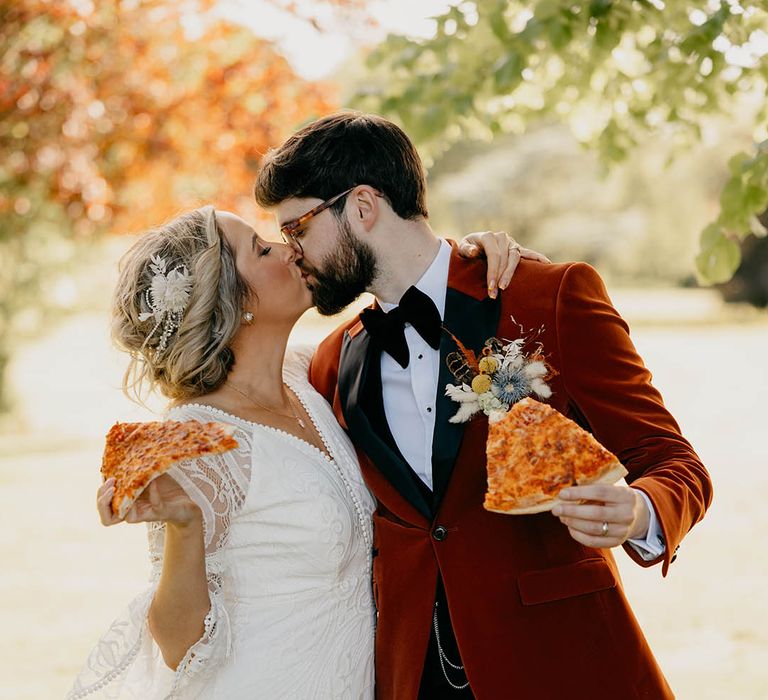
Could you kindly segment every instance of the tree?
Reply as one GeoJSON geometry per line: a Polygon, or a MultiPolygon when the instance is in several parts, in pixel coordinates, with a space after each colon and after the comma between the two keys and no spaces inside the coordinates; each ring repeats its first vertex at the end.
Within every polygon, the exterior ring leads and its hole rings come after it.
{"type": "MultiPolygon", "coordinates": [[[[205,20],[197,37],[184,30],[190,16],[205,19],[211,0],[79,0],[0,0],[0,209],[0,406],[5,397],[3,373],[24,318],[53,306],[52,282],[63,264],[83,248],[80,244],[104,232],[134,231],[159,222],[183,208],[214,200],[218,206],[248,211],[254,170],[264,150],[286,137],[300,122],[334,109],[335,97],[329,86],[301,81],[270,43],[258,39],[242,27],[205,20]]],[[[359,0],[327,1],[347,8],[359,0]]]]}
{"type": "Polygon", "coordinates": [[[738,152],[729,162],[729,175],[720,195],[721,215],[703,231],[696,265],[703,279],[712,283],[728,280],[741,262],[739,242],[752,232],[764,236],[765,230],[756,218],[768,208],[768,148],[766,86],[768,79],[768,9],[761,0],[675,0],[539,0],[534,3],[500,0],[477,0],[458,3],[436,19],[436,34],[425,41],[392,35],[371,53],[367,62],[380,78],[356,96],[356,105],[396,116],[420,144],[436,153],[461,137],[491,136],[506,132],[521,132],[532,122],[555,119],[567,121],[579,140],[596,148],[607,163],[619,161],[641,144],[644,134],[662,127],[674,129],[683,147],[699,137],[709,115],[749,108],[754,114],[756,145],[752,152],[738,152]]]}
{"type": "MultiPolygon", "coordinates": [[[[768,308],[768,238],[750,235],[741,243],[744,254],[741,264],[731,279],[718,287],[726,301],[741,302],[747,302],[756,307],[761,308],[768,308]]],[[[768,210],[759,218],[763,225],[768,225],[768,210]]]]}

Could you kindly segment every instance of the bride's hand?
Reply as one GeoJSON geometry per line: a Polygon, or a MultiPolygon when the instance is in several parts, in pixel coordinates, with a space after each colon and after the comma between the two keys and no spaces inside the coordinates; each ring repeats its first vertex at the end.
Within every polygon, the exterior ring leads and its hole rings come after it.
{"type": "MultiPolygon", "coordinates": [[[[138,498],[127,513],[123,521],[130,523],[160,521],[185,526],[201,518],[200,509],[188,496],[175,480],[167,474],[163,474],[151,482],[138,498]]],[[[102,524],[106,526],[117,524],[122,521],[112,512],[111,503],[114,492],[114,477],[103,482],[97,493],[97,507],[102,524]]]]}
{"type": "Polygon", "coordinates": [[[547,263],[551,262],[547,257],[533,250],[521,247],[513,238],[503,231],[497,232],[484,231],[470,233],[459,242],[459,252],[463,257],[470,258],[479,257],[484,253],[487,259],[487,274],[488,290],[490,298],[496,298],[499,289],[505,289],[511,280],[521,258],[547,263]]]}

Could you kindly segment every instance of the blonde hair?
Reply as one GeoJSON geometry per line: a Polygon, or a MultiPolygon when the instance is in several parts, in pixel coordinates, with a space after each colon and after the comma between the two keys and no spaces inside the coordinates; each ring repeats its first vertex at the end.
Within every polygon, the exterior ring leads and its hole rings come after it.
{"type": "Polygon", "coordinates": [[[234,253],[223,237],[211,205],[182,214],[164,225],[147,232],[130,248],[120,261],[119,276],[112,303],[112,338],[116,345],[131,356],[123,380],[123,391],[128,397],[141,403],[145,391],[159,390],[166,397],[175,401],[198,397],[211,392],[223,383],[234,362],[234,356],[230,344],[241,323],[243,304],[250,290],[236,269],[234,253]],[[142,321],[140,315],[151,310],[147,302],[147,293],[154,274],[150,268],[151,256],[162,256],[170,269],[184,266],[191,273],[193,281],[189,299],[178,328],[168,339],[166,350],[158,352],[160,333],[151,334],[156,324],[152,318],[142,321]]]}

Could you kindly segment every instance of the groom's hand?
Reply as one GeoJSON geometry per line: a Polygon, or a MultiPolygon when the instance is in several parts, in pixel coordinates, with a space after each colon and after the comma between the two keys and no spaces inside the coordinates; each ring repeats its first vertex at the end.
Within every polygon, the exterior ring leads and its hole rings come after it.
{"type": "Polygon", "coordinates": [[[621,485],[594,484],[596,485],[570,487],[560,492],[559,496],[564,503],[556,505],[552,512],[567,528],[574,539],[584,545],[595,548],[607,548],[619,546],[629,539],[641,539],[647,535],[650,519],[650,515],[645,501],[636,489],[621,485]]]}
{"type": "Polygon", "coordinates": [[[490,298],[496,298],[499,289],[505,290],[512,278],[521,258],[547,263],[551,262],[547,257],[535,251],[522,247],[510,236],[505,231],[495,232],[486,231],[470,233],[459,242],[459,253],[466,258],[480,257],[484,253],[487,259],[487,274],[488,290],[490,298]]]}

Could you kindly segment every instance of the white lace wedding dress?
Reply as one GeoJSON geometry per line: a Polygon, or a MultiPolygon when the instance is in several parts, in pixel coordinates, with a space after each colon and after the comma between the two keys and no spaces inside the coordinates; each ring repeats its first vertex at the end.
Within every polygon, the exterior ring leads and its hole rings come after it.
{"type": "Polygon", "coordinates": [[[307,352],[286,357],[284,377],[310,414],[332,459],[308,443],[280,430],[249,422],[207,406],[192,403],[170,411],[168,419],[226,422],[235,426],[239,449],[227,454],[184,463],[169,472],[204,510],[206,561],[211,606],[202,638],[193,645],[175,673],[165,665],[147,627],[147,613],[162,567],[164,525],[150,524],[151,587],[132,602],[125,614],[114,622],[92,653],[66,699],[97,698],[240,700],[366,699],[374,697],[373,653],[375,616],[371,590],[372,498],[363,483],[353,448],[326,403],[307,382],[307,352]]]}

